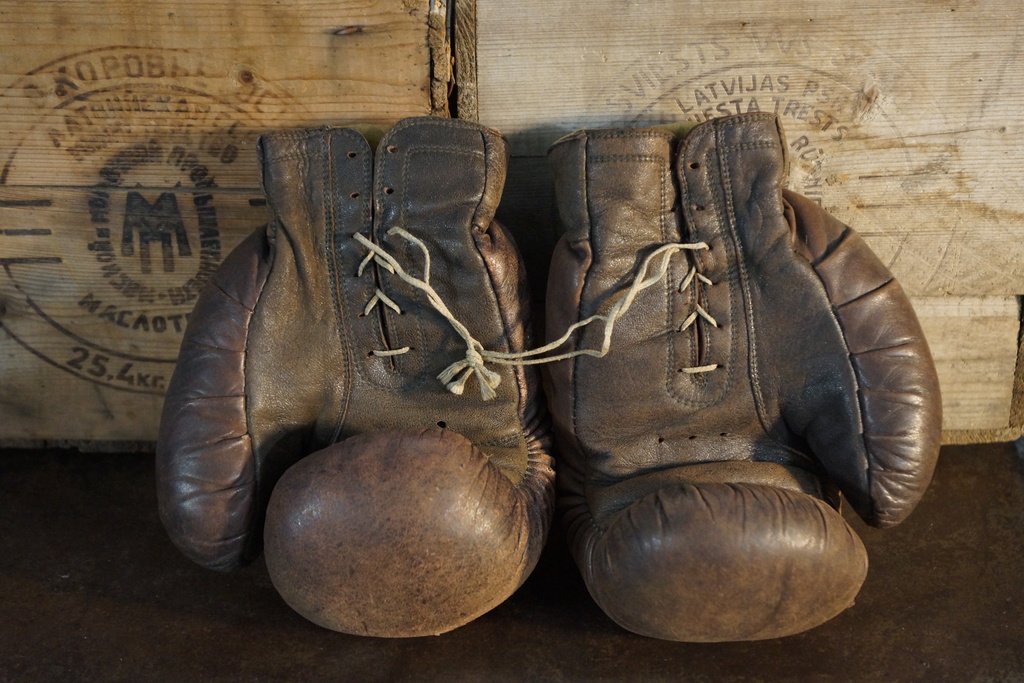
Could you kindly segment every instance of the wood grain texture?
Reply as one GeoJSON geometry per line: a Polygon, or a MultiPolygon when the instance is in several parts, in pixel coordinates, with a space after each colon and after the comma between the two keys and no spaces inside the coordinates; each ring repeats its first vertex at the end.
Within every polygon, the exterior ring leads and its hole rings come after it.
{"type": "Polygon", "coordinates": [[[459,0],[455,6],[454,19],[453,52],[457,115],[461,118],[475,121],[479,120],[477,97],[476,18],[476,0],[459,0]]]}
{"type": "MultiPolygon", "coordinates": [[[[1015,390],[1020,319],[1014,297],[1024,293],[1024,197],[1018,188],[1024,169],[1024,53],[1024,5],[987,0],[939,2],[916,0],[896,6],[876,0],[824,3],[801,0],[782,4],[753,0],[719,3],[674,0],[506,3],[476,0],[473,60],[478,120],[509,134],[516,163],[536,170],[511,172],[505,200],[514,207],[551,199],[534,188],[547,147],[560,136],[578,128],[629,127],[710,118],[754,110],[778,113],[787,132],[791,188],[811,198],[862,234],[917,302],[929,301],[922,314],[939,363],[945,397],[947,441],[1017,438],[1023,432],[1015,390]],[[975,313],[966,301],[999,308],[998,315],[975,313]],[[979,344],[989,357],[976,357],[979,344]]],[[[552,234],[517,221],[508,210],[508,220],[520,239],[542,250],[552,234]]],[[[551,209],[535,207],[526,214],[547,215],[551,209]]]]}
{"type": "Polygon", "coordinates": [[[449,35],[448,14],[449,6],[445,0],[430,0],[430,10],[428,16],[428,40],[430,52],[431,74],[431,113],[438,116],[451,117],[449,99],[453,86],[453,59],[449,35]]]}
{"type": "Polygon", "coordinates": [[[754,109],[779,112],[789,137],[793,188],[815,198],[844,221],[856,226],[915,296],[1006,294],[1024,292],[1024,259],[1019,258],[1024,199],[1016,189],[1023,167],[1024,127],[1018,114],[1024,104],[1024,5],[987,0],[972,2],[889,4],[860,0],[843,3],[740,1],[726,4],[673,1],[621,2],[506,3],[477,0],[478,119],[510,135],[516,156],[539,156],[556,137],[580,127],[633,126],[716,116],[754,109]]]}
{"type": "MultiPolygon", "coordinates": [[[[938,371],[943,400],[944,428],[947,432],[979,432],[1005,429],[1011,426],[1011,409],[1014,391],[1013,379],[1017,362],[1017,333],[1020,327],[1018,302],[1015,297],[936,297],[912,299],[927,339],[938,371]]],[[[955,440],[955,435],[948,434],[947,441],[955,440]]]]}
{"type": "Polygon", "coordinates": [[[428,0],[351,0],[280,3],[0,0],[0,409],[0,444],[154,441],[163,391],[173,368],[182,331],[199,290],[228,250],[269,218],[260,187],[255,141],[261,132],[274,129],[352,123],[386,126],[403,117],[429,114],[447,101],[444,85],[437,104],[438,81],[451,78],[447,53],[437,69],[431,63],[446,50],[444,3],[428,0]]]}

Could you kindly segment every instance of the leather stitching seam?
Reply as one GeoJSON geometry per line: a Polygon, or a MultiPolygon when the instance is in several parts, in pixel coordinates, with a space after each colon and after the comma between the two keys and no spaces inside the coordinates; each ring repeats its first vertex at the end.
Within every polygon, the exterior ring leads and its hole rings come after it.
{"type": "MultiPolygon", "coordinates": [[[[730,239],[737,258],[731,260],[735,265],[730,265],[730,282],[735,277],[739,283],[743,297],[742,304],[745,310],[743,316],[747,330],[749,365],[748,370],[756,411],[763,430],[768,433],[765,416],[766,412],[759,378],[756,340],[753,311],[753,303],[750,291],[742,244],[735,232],[736,218],[730,169],[725,148],[718,146],[718,156],[719,172],[722,179],[721,195],[716,198],[716,202],[725,209],[725,224],[721,226],[724,239],[730,239]]],[[[735,363],[735,355],[732,356],[731,366],[735,363]]]]}
{"type": "MultiPolygon", "coordinates": [[[[333,136],[328,136],[327,153],[323,170],[323,197],[326,227],[325,236],[325,259],[328,265],[328,281],[334,309],[336,325],[343,349],[349,349],[347,333],[343,323],[344,317],[342,303],[339,293],[341,282],[335,246],[337,228],[336,205],[334,201],[334,140],[333,136]]],[[[349,394],[348,387],[343,387],[342,394],[343,406],[331,438],[332,443],[336,441],[342,431],[349,404],[349,394]]],[[[348,383],[351,376],[351,367],[346,367],[342,382],[348,383]]],[[[345,351],[346,365],[351,361],[345,351]]]]}

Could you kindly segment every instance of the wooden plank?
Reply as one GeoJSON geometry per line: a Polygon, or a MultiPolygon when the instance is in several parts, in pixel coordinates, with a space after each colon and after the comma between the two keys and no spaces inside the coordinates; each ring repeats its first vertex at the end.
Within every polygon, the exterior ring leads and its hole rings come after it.
{"type": "MultiPolygon", "coordinates": [[[[1024,432],[1024,386],[1017,361],[1020,320],[1015,298],[1024,291],[1024,196],[1017,187],[1024,168],[1024,127],[1018,113],[1024,106],[1024,4],[979,0],[894,6],[877,0],[826,3],[798,0],[781,5],[760,0],[714,3],[672,0],[622,3],[609,0],[506,3],[476,0],[467,4],[476,21],[470,45],[456,46],[457,72],[475,74],[471,114],[510,135],[514,157],[506,196],[508,221],[522,242],[532,245],[526,259],[541,271],[555,233],[514,217],[533,201],[550,202],[550,193],[536,189],[539,177],[550,177],[542,156],[558,136],[579,128],[643,126],[760,110],[778,113],[786,129],[791,167],[790,185],[857,229],[915,299],[937,357],[944,393],[947,440],[960,442],[1015,438],[1024,432]]],[[[534,207],[526,215],[549,216],[550,208],[534,207]]]]}
{"type": "Polygon", "coordinates": [[[183,327],[200,287],[228,250],[268,219],[260,188],[254,140],[264,130],[345,123],[389,125],[400,118],[445,111],[447,92],[442,80],[449,78],[444,3],[436,0],[257,2],[138,2],[0,0],[0,328],[0,444],[154,441],[164,386],[174,366],[183,327]]]}
{"type": "Polygon", "coordinates": [[[821,202],[841,219],[857,228],[915,296],[1010,294],[1024,292],[1024,246],[1019,238],[1024,224],[1024,198],[1016,187],[1024,166],[1024,128],[1018,113],[1024,106],[1023,5],[992,0],[917,4],[899,9],[875,0],[823,3],[806,0],[779,4],[757,0],[717,3],[672,0],[512,3],[476,0],[476,54],[478,118],[510,135],[516,156],[539,156],[556,137],[579,127],[630,126],[707,118],[747,110],[775,111],[781,116],[789,137],[793,188],[821,202]]]}
{"type": "Polygon", "coordinates": [[[936,297],[914,299],[913,303],[922,325],[938,370],[944,410],[944,431],[972,431],[1007,430],[1011,425],[1011,407],[1014,389],[1014,376],[1017,360],[1017,335],[1020,327],[1018,302],[1015,297],[936,297]]]}
{"type": "Polygon", "coordinates": [[[448,0],[430,0],[430,9],[428,15],[428,42],[430,53],[431,75],[430,97],[433,115],[450,117],[449,99],[453,86],[453,66],[454,60],[449,33],[450,14],[448,0]]]}
{"type": "Polygon", "coordinates": [[[459,0],[454,9],[454,34],[452,43],[454,75],[456,94],[456,114],[461,118],[479,121],[479,115],[477,99],[476,14],[476,0],[459,0]]]}

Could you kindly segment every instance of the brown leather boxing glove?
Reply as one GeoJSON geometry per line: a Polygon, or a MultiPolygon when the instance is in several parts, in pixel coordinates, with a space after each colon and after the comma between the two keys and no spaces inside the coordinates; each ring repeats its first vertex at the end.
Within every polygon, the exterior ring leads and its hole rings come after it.
{"type": "Polygon", "coordinates": [[[398,122],[374,148],[353,129],[301,130],[264,135],[259,144],[263,186],[274,218],[229,255],[194,308],[166,400],[156,455],[160,515],[172,539],[185,554],[205,566],[225,570],[240,567],[258,555],[264,535],[268,573],[287,603],[315,623],[344,632],[392,637],[436,634],[462,625],[505,600],[531,572],[545,541],[554,499],[547,423],[538,378],[531,370],[507,365],[483,366],[480,351],[515,354],[529,344],[527,292],[518,254],[507,232],[492,220],[504,184],[507,142],[494,131],[467,122],[422,117],[398,122]]]}
{"type": "Polygon", "coordinates": [[[935,368],[911,305],[897,282],[856,233],[804,198],[783,190],[787,150],[778,120],[758,113],[700,123],[681,139],[662,129],[581,131],[553,145],[558,204],[565,231],[551,262],[546,325],[551,336],[577,325],[562,350],[579,355],[550,366],[550,404],[560,451],[559,496],[574,554],[593,598],[620,626],[645,635],[681,641],[754,640],[797,633],[826,621],[851,605],[867,572],[867,555],[861,542],[839,514],[837,488],[868,523],[884,527],[900,522],[914,509],[930,480],[940,443],[941,407],[935,368]]]}

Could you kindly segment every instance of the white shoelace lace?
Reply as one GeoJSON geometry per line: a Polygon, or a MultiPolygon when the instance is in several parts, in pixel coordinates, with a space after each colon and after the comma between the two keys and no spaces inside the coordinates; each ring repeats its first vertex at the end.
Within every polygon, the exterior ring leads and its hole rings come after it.
{"type": "MultiPolygon", "coordinates": [[[[698,251],[710,249],[706,243],[668,243],[657,248],[642,261],[628,289],[619,297],[606,314],[592,316],[571,325],[561,337],[541,347],[526,351],[509,353],[487,350],[453,314],[430,283],[430,255],[426,244],[403,228],[395,226],[386,234],[400,236],[418,248],[424,257],[423,280],[411,275],[384,249],[358,232],[352,237],[369,250],[359,267],[356,275],[361,276],[370,262],[377,261],[382,268],[423,293],[433,308],[447,320],[466,344],[466,356],[448,366],[437,376],[450,392],[461,395],[469,378],[477,374],[483,400],[492,400],[501,381],[500,375],[486,367],[486,363],[509,365],[529,365],[554,362],[585,355],[601,358],[609,352],[615,323],[627,312],[640,292],[656,284],[667,276],[671,256],[680,251],[698,251]],[[599,321],[604,322],[604,332],[600,349],[584,349],[543,357],[566,342],[576,330],[599,321]],[[652,264],[658,262],[651,273],[652,264]]],[[[699,303],[678,328],[681,333],[701,318],[716,328],[719,323],[699,303]]],[[[375,306],[382,304],[401,314],[400,307],[378,287],[362,313],[369,314],[375,306]]],[[[692,267],[677,289],[682,292],[696,281],[709,286],[714,283],[692,267]]],[[[370,351],[375,356],[397,356],[411,351],[410,346],[396,349],[370,351]]],[[[694,374],[708,372],[718,368],[716,363],[682,369],[683,373],[694,374]]]]}

